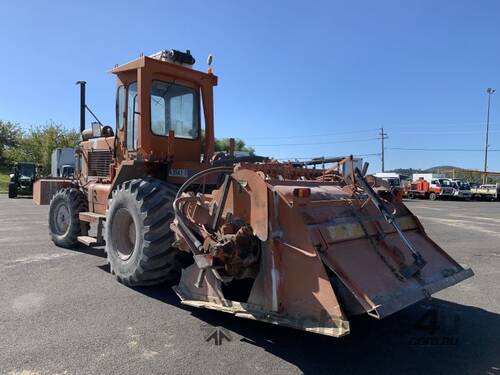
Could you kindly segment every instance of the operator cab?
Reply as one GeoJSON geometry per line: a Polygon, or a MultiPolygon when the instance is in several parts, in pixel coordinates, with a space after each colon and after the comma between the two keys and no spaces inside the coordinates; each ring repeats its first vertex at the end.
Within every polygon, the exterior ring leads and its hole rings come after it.
{"type": "Polygon", "coordinates": [[[175,160],[194,163],[207,162],[213,153],[213,112],[212,108],[213,88],[217,83],[217,77],[210,72],[205,73],[191,69],[195,61],[189,51],[183,52],[169,49],[147,57],[142,56],[135,60],[110,70],[117,76],[116,133],[127,159],[137,158],[142,160],[155,161],[175,160]],[[202,121],[205,128],[206,146],[203,151],[202,134],[202,121]],[[168,140],[173,136],[175,140],[168,140]]]}
{"type": "Polygon", "coordinates": [[[31,163],[19,163],[15,166],[14,171],[15,174],[16,172],[21,180],[25,179],[30,180],[34,179],[36,174],[36,168],[35,164],[31,163]]]}

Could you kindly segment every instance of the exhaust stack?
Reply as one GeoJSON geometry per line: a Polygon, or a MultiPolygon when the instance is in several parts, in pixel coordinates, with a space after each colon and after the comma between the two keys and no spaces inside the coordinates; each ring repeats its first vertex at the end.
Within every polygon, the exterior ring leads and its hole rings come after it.
{"type": "Polygon", "coordinates": [[[76,84],[81,86],[80,87],[80,132],[82,133],[85,129],[85,111],[86,107],[85,92],[86,81],[77,81],[76,84]]]}

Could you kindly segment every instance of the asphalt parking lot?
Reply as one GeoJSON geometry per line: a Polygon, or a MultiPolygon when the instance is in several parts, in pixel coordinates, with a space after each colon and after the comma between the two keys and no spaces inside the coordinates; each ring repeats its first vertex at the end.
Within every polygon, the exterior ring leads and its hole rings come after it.
{"type": "Polygon", "coordinates": [[[83,248],[68,250],[55,247],[48,237],[47,220],[48,206],[35,206],[30,199],[10,200],[0,195],[0,374],[177,374],[260,373],[265,374],[318,373],[378,374],[383,373],[414,374],[431,373],[466,374],[500,374],[500,224],[500,203],[470,202],[411,201],[407,204],[421,220],[430,236],[459,262],[469,265],[476,273],[475,277],[437,294],[432,300],[421,303],[380,321],[365,316],[351,320],[351,334],[341,339],[331,338],[236,318],[222,313],[191,308],[182,305],[168,286],[132,289],[117,283],[108,271],[103,250],[83,248]],[[218,346],[205,341],[202,325],[226,327],[233,339],[218,346]]]}

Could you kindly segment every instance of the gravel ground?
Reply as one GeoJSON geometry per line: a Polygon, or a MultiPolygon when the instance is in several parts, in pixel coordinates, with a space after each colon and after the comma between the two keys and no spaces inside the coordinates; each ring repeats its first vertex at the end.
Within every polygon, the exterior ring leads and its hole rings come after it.
{"type": "Polygon", "coordinates": [[[380,321],[366,316],[351,320],[351,334],[340,340],[236,318],[222,313],[189,308],[181,305],[169,286],[132,289],[117,283],[109,272],[102,249],[79,248],[75,250],[66,250],[55,247],[48,237],[47,220],[48,207],[35,206],[30,198],[10,200],[4,195],[0,196],[0,374],[193,374],[244,373],[288,374],[301,373],[417,374],[426,373],[474,374],[500,374],[500,213],[500,203],[470,202],[411,201],[407,204],[421,219],[430,236],[458,261],[471,266],[476,273],[475,277],[437,294],[432,300],[421,303],[380,321]],[[225,327],[233,338],[219,346],[205,341],[202,325],[225,327]]]}

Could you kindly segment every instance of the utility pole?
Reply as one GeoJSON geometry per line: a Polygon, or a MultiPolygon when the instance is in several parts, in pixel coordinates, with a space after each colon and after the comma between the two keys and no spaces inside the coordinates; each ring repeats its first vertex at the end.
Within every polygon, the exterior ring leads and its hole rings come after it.
{"type": "Polygon", "coordinates": [[[490,111],[490,107],[491,95],[497,90],[490,88],[489,87],[486,91],[488,95],[487,117],[486,128],[485,149],[484,169],[483,180],[483,184],[487,184],[487,165],[489,142],[489,129],[490,111]]]}
{"type": "Polygon", "coordinates": [[[384,140],[388,138],[387,135],[387,133],[384,133],[384,129],[385,128],[381,127],[380,135],[381,143],[381,172],[385,172],[385,153],[384,140]]]}

